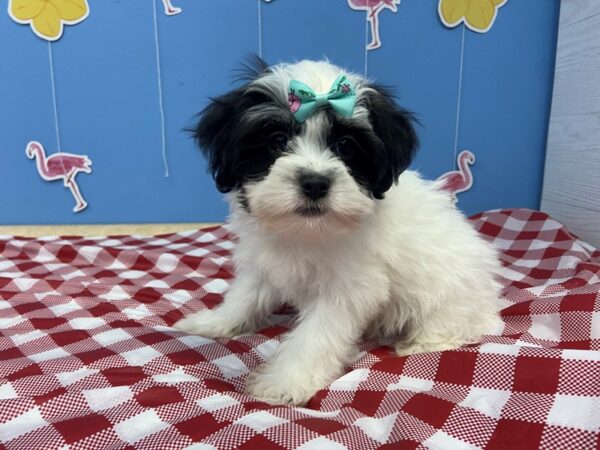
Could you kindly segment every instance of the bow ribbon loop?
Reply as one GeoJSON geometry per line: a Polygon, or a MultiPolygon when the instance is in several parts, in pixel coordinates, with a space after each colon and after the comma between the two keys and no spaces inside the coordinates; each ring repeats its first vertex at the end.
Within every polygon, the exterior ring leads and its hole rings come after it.
{"type": "Polygon", "coordinates": [[[329,105],[339,114],[345,117],[351,117],[355,108],[356,95],[354,87],[350,82],[346,75],[340,75],[333,83],[330,90],[327,94],[318,94],[309,86],[297,80],[291,80],[288,93],[288,105],[291,111],[298,122],[303,122],[320,107],[329,105]]]}

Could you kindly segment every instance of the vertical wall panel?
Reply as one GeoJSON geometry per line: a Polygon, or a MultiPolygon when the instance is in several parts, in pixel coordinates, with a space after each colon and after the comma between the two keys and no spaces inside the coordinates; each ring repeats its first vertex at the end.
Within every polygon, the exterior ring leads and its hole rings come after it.
{"type": "Polygon", "coordinates": [[[548,146],[542,202],[542,209],[564,223],[574,232],[596,246],[600,246],[600,35],[600,3],[594,0],[564,0],[561,10],[552,111],[548,140],[548,146]]]}

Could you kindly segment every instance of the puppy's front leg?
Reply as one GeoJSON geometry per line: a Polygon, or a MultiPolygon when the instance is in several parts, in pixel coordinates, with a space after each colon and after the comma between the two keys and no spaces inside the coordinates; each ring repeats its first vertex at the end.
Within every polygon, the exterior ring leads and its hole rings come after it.
{"type": "Polygon", "coordinates": [[[247,331],[251,331],[265,319],[278,303],[278,296],[271,286],[254,271],[242,271],[235,280],[229,290],[225,295],[223,302],[214,309],[207,309],[191,314],[180,320],[173,326],[177,329],[193,334],[197,334],[207,337],[230,337],[247,331]]]}
{"type": "Polygon", "coordinates": [[[353,286],[354,289],[346,289],[331,296],[326,296],[317,298],[300,311],[299,323],[284,339],[273,359],[260,366],[249,375],[246,385],[246,393],[272,404],[286,404],[303,405],[320,389],[324,388],[343,372],[344,367],[351,359],[355,352],[355,345],[363,333],[366,326],[377,313],[380,305],[387,297],[387,280],[382,280],[379,286],[370,283],[378,283],[373,280],[366,286],[353,286]]]}

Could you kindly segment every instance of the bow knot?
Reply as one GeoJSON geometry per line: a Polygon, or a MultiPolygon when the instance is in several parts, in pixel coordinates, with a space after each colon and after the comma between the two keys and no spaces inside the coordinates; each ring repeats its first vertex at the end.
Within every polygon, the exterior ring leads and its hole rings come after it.
{"type": "Polygon", "coordinates": [[[291,80],[288,93],[288,105],[291,111],[298,122],[303,122],[318,108],[329,105],[339,114],[345,117],[351,117],[353,113],[355,105],[355,90],[346,75],[340,75],[333,83],[330,90],[327,94],[318,94],[309,86],[297,80],[291,80]]]}

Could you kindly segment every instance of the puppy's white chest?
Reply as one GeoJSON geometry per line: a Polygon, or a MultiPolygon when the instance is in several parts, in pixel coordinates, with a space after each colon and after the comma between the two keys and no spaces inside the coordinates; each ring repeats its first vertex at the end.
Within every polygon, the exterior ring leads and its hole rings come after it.
{"type": "Polygon", "coordinates": [[[271,284],[280,291],[287,299],[291,300],[309,295],[325,285],[332,274],[331,261],[316,252],[308,250],[296,251],[287,249],[287,251],[269,251],[261,252],[257,259],[258,268],[271,284]]]}

